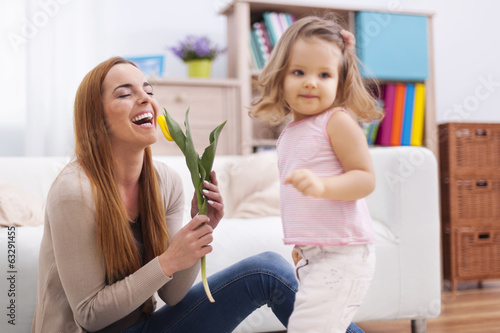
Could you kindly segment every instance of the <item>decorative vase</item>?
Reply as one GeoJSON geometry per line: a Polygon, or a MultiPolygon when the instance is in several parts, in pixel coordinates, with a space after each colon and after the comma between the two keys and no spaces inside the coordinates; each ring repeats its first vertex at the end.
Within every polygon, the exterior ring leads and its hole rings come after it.
{"type": "Polygon", "coordinates": [[[210,77],[211,71],[211,60],[207,59],[199,59],[195,60],[191,60],[186,62],[188,69],[188,76],[191,77],[210,77]]]}

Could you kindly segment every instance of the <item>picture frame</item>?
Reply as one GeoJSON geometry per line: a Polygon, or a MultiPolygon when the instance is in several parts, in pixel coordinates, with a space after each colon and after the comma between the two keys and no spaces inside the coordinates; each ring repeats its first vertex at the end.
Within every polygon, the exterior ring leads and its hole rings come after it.
{"type": "Polygon", "coordinates": [[[150,56],[142,56],[126,57],[126,59],[131,61],[135,63],[142,72],[148,77],[162,77],[164,74],[164,61],[165,57],[162,55],[152,55],[150,56]]]}

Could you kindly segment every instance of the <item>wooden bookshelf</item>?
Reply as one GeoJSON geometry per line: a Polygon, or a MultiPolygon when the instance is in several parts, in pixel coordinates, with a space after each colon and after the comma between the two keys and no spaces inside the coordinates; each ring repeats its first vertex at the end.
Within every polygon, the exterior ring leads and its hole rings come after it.
{"type": "MultiPolygon", "coordinates": [[[[250,40],[251,24],[255,22],[263,12],[269,11],[284,12],[294,15],[296,19],[310,15],[322,15],[328,12],[334,12],[341,17],[345,24],[347,29],[354,32],[355,22],[355,12],[362,11],[387,12],[387,8],[373,8],[357,6],[333,6],[306,1],[294,1],[276,0],[272,1],[244,0],[234,0],[219,12],[227,17],[227,38],[228,76],[235,79],[240,83],[241,91],[241,132],[242,154],[252,153],[263,142],[268,147],[279,132],[279,128],[268,128],[264,123],[253,120],[248,116],[249,107],[254,96],[252,88],[252,78],[259,74],[252,67],[250,40]]],[[[422,15],[427,17],[428,27],[429,74],[425,82],[426,93],[424,135],[423,145],[438,155],[438,144],[437,127],[435,113],[435,104],[433,58],[432,18],[434,14],[426,12],[415,12],[400,11],[396,13],[422,15]]]]}

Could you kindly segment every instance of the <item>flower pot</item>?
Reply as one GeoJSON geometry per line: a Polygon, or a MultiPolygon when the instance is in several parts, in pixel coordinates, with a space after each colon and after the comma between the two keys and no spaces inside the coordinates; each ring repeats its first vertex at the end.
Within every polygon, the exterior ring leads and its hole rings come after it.
{"type": "Polygon", "coordinates": [[[196,60],[191,60],[186,62],[188,69],[188,76],[191,77],[210,77],[211,71],[211,61],[208,59],[200,59],[196,60]]]}

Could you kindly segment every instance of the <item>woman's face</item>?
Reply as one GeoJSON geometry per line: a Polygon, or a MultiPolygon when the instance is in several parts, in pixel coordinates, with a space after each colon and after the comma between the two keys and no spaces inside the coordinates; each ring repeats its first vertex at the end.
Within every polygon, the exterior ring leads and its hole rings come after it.
{"type": "Polygon", "coordinates": [[[110,69],[102,84],[102,100],[107,131],[112,149],[133,150],[139,149],[141,150],[157,141],[156,118],[159,108],[157,103],[153,96],[152,88],[145,78],[144,74],[135,66],[128,64],[117,64],[110,69]]]}

